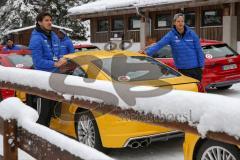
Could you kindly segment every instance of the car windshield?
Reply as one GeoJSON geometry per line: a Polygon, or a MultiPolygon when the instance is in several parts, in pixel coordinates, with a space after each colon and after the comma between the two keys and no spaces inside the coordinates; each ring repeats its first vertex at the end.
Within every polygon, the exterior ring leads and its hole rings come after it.
{"type": "Polygon", "coordinates": [[[168,45],[164,47],[158,51],[158,52],[153,55],[153,58],[172,58],[172,51],[170,46],[168,45]]]}
{"type": "Polygon", "coordinates": [[[235,56],[239,54],[236,52],[227,45],[225,44],[220,44],[216,45],[213,45],[203,46],[203,50],[206,57],[207,58],[220,58],[222,57],[235,56]]]}
{"type": "Polygon", "coordinates": [[[101,59],[102,60],[97,60],[93,61],[94,64],[99,68],[100,68],[112,78],[113,80],[118,81],[139,81],[152,80],[156,80],[175,77],[180,76],[180,74],[174,70],[163,64],[149,57],[141,56],[117,56],[117,57],[101,59]]]}
{"type": "Polygon", "coordinates": [[[7,57],[12,64],[16,67],[21,67],[19,68],[24,67],[32,67],[33,65],[33,63],[31,55],[23,55],[13,54],[9,54],[7,57]]]}

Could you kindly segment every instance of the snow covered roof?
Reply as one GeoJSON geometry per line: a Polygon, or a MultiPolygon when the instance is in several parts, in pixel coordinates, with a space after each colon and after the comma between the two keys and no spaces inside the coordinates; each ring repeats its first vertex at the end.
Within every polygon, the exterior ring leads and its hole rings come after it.
{"type": "Polygon", "coordinates": [[[193,1],[191,0],[116,0],[101,0],[93,2],[90,3],[75,7],[68,9],[69,15],[77,15],[90,13],[94,13],[108,11],[123,9],[127,9],[131,8],[142,7],[154,6],[166,4],[178,3],[182,2],[193,1]]]}
{"type": "MultiPolygon", "coordinates": [[[[11,30],[10,30],[5,34],[8,34],[20,32],[26,30],[31,29],[36,27],[36,25],[31,25],[33,26],[30,26],[22,28],[11,30]]],[[[73,30],[69,28],[64,27],[55,25],[52,25],[52,27],[60,29],[63,29],[70,32],[73,32],[73,30]]]]}

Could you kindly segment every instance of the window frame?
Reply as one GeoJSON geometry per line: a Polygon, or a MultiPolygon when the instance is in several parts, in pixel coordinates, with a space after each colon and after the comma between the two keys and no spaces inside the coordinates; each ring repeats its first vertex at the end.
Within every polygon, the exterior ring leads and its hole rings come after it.
{"type": "Polygon", "coordinates": [[[141,24],[141,18],[137,16],[132,16],[128,18],[128,30],[131,30],[129,31],[134,30],[140,30],[141,24]],[[132,20],[139,20],[140,26],[138,28],[134,28],[132,24],[131,26],[132,22],[133,24],[132,20]]]}
{"type": "Polygon", "coordinates": [[[109,30],[109,20],[106,18],[102,19],[98,19],[97,22],[97,32],[108,32],[109,30]],[[107,21],[107,29],[105,30],[100,30],[99,25],[100,27],[99,23],[100,24],[99,22],[101,21],[107,21]]]}
{"type": "Polygon", "coordinates": [[[190,27],[196,28],[194,27],[196,27],[197,13],[194,11],[186,11],[185,13],[184,11],[185,23],[185,24],[189,26],[190,27]],[[186,14],[192,14],[193,12],[195,17],[194,18],[194,25],[192,26],[193,25],[188,25],[186,22],[186,14]]]}
{"type": "Polygon", "coordinates": [[[222,26],[223,24],[223,13],[221,9],[210,9],[208,10],[203,10],[202,12],[201,23],[201,27],[205,27],[218,26],[222,26]],[[205,18],[205,13],[208,12],[214,12],[218,13],[219,11],[220,16],[221,24],[215,24],[213,23],[209,24],[205,24],[204,20],[205,18]]]}
{"type": "Polygon", "coordinates": [[[171,28],[173,24],[172,19],[172,14],[170,13],[166,13],[164,14],[157,14],[155,17],[155,29],[156,29],[171,28]],[[160,17],[161,15],[162,17],[165,16],[169,16],[169,20],[170,24],[165,26],[160,26],[159,28],[158,23],[158,17],[160,17]]]}
{"type": "Polygon", "coordinates": [[[111,31],[124,31],[125,24],[124,23],[124,18],[122,17],[114,17],[114,19],[113,17],[111,21],[112,21],[111,27],[111,31]],[[123,24],[123,28],[121,29],[115,29],[114,26],[115,26],[114,23],[116,20],[122,20],[123,24]]]}

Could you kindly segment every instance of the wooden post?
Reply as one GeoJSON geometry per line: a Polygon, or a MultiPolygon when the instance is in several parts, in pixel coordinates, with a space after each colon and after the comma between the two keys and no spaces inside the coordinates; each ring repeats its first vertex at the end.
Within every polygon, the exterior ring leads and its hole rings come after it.
{"type": "Polygon", "coordinates": [[[16,160],[18,159],[18,155],[17,138],[17,124],[16,120],[5,120],[4,122],[3,143],[3,160],[16,160]]]}

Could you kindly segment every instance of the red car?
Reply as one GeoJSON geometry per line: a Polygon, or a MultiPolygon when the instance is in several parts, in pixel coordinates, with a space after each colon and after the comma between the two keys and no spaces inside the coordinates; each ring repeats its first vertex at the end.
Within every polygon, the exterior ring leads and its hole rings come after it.
{"type": "MultiPolygon", "coordinates": [[[[29,52],[24,53],[23,52],[19,53],[15,53],[5,54],[0,54],[0,65],[7,67],[11,67],[24,68],[29,69],[33,67],[33,64],[31,54],[29,54],[29,52]]],[[[15,91],[13,90],[4,89],[0,89],[0,102],[2,99],[6,99],[6,98],[15,96],[15,91]]]]}
{"type": "Polygon", "coordinates": [[[91,50],[100,50],[98,47],[90,44],[82,44],[80,45],[74,45],[75,51],[76,52],[86,51],[91,50]]]}
{"type": "MultiPolygon", "coordinates": [[[[207,89],[216,88],[221,90],[225,90],[230,88],[233,84],[238,83],[240,82],[240,55],[226,44],[222,42],[210,40],[201,40],[201,44],[205,55],[205,65],[203,75],[202,85],[207,89]]],[[[174,61],[172,57],[171,50],[170,46],[167,46],[159,50],[153,57],[170,66],[174,68],[175,68],[174,61]]]]}
{"type": "Polygon", "coordinates": [[[2,45],[0,45],[0,54],[4,54],[15,53],[24,54],[29,53],[30,55],[31,52],[28,48],[27,46],[17,44],[16,47],[17,45],[20,49],[20,50],[6,51],[3,50],[4,46],[2,45]]]}

